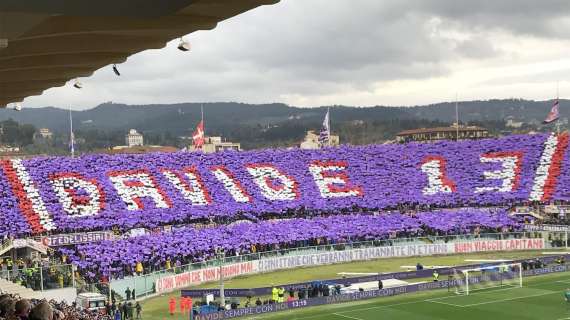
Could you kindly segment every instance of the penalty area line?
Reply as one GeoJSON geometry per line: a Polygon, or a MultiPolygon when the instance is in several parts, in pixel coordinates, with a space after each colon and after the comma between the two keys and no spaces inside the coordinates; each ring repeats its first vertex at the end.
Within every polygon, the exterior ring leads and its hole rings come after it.
{"type": "Polygon", "coordinates": [[[332,313],[333,315],[349,319],[358,320],[364,320],[360,318],[359,318],[346,315],[345,315],[338,313],[332,313]]]}
{"type": "Polygon", "coordinates": [[[521,297],[508,298],[497,300],[490,301],[472,304],[464,305],[464,307],[469,307],[483,305],[511,301],[529,298],[535,297],[546,296],[546,295],[559,294],[559,292],[549,292],[547,293],[543,293],[534,295],[530,295],[521,297]]]}
{"type": "Polygon", "coordinates": [[[423,300],[426,302],[435,303],[444,305],[449,306],[462,308],[466,307],[464,305],[460,305],[451,303],[443,302],[438,299],[429,299],[427,300],[423,300]]]}
{"type": "MultiPolygon", "coordinates": [[[[361,308],[356,308],[344,311],[335,312],[338,317],[343,313],[357,312],[360,311],[380,309],[401,306],[419,304],[423,303],[432,302],[432,300],[449,298],[458,296],[448,296],[439,297],[428,299],[421,299],[397,303],[391,304],[384,304],[373,306],[361,308]]],[[[298,320],[312,319],[314,318],[323,317],[323,314],[314,315],[297,317],[291,319],[298,320]]],[[[545,285],[547,283],[555,283],[558,281],[549,281],[547,282],[540,282],[539,284],[529,285],[523,287],[536,287],[545,285]]],[[[520,297],[520,299],[528,298],[529,296],[520,297]]],[[[566,319],[556,319],[559,320],[570,320],[570,318],[566,319]]],[[[509,290],[516,290],[516,288],[509,288],[509,290]]],[[[504,289],[500,289],[498,290],[492,290],[495,291],[505,290],[504,289]]],[[[264,319],[263,316],[256,319],[264,319]]],[[[324,313],[327,314],[334,314],[332,313],[324,313]]],[[[375,304],[372,302],[368,304],[375,304]]],[[[552,292],[553,294],[558,292],[552,292]]],[[[350,304],[347,306],[350,307],[350,304]]]]}
{"type": "Polygon", "coordinates": [[[564,280],[554,281],[557,283],[570,284],[570,279],[566,280],[564,280]]]}

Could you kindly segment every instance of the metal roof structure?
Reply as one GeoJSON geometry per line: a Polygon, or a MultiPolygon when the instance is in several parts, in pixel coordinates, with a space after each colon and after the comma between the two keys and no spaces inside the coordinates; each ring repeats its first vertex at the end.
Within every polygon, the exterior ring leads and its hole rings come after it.
{"type": "Polygon", "coordinates": [[[90,76],[95,71],[107,65],[124,62],[129,56],[145,50],[162,48],[170,41],[195,31],[214,29],[219,22],[262,5],[276,4],[279,0],[100,0],[93,1],[80,0],[0,0],[0,107],[5,107],[8,103],[18,102],[29,96],[38,95],[47,89],[64,85],[71,79],[90,76]]]}

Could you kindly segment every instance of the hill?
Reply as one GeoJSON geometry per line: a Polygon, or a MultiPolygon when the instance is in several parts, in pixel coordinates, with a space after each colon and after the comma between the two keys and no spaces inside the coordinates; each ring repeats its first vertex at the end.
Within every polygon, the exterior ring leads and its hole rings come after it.
{"type": "MultiPolygon", "coordinates": [[[[127,105],[108,102],[88,110],[72,112],[76,134],[92,142],[89,148],[106,147],[122,143],[124,133],[130,128],[134,128],[145,134],[145,138],[150,143],[173,145],[180,145],[176,137],[189,136],[199,121],[201,104],[197,103],[187,103],[164,105],[127,105]]],[[[273,146],[287,146],[297,143],[308,129],[319,129],[327,107],[311,108],[300,108],[277,103],[257,105],[229,102],[225,103],[203,103],[206,122],[206,131],[208,135],[221,135],[242,142],[245,148],[255,148],[273,146]]],[[[398,131],[420,127],[429,127],[449,124],[455,120],[455,103],[439,103],[434,105],[403,107],[388,107],[384,106],[366,107],[332,106],[331,111],[333,131],[342,135],[343,141],[355,144],[379,142],[392,139],[398,131]]],[[[497,132],[504,129],[504,119],[509,116],[518,121],[539,124],[544,118],[552,105],[552,101],[532,101],[516,99],[503,100],[475,101],[460,102],[460,118],[462,122],[477,123],[497,132]]],[[[69,119],[68,110],[51,107],[26,109],[19,112],[12,110],[0,110],[0,121],[11,119],[40,128],[47,127],[57,134],[66,135],[69,129],[69,119]]],[[[570,109],[565,107],[570,101],[561,100],[561,112],[563,117],[570,117],[570,109]]]]}
{"type": "MultiPolygon", "coordinates": [[[[73,111],[75,126],[80,129],[121,130],[127,128],[136,128],[142,131],[169,131],[180,134],[195,126],[200,118],[200,103],[188,103],[164,105],[131,105],[104,103],[92,109],[81,111],[73,111]]],[[[257,105],[228,102],[230,103],[207,103],[203,104],[208,126],[213,129],[225,128],[243,125],[255,125],[268,126],[293,120],[302,124],[321,122],[327,107],[313,108],[299,108],[276,103],[257,105]]],[[[346,106],[332,106],[332,121],[343,122],[361,120],[371,121],[424,119],[433,121],[452,122],[455,117],[455,103],[440,103],[431,105],[407,107],[391,107],[379,106],[362,108],[346,106]]],[[[509,115],[522,122],[542,121],[552,105],[552,101],[534,101],[515,99],[503,100],[473,101],[460,102],[461,121],[501,121],[509,115]]],[[[37,127],[46,127],[54,131],[66,130],[68,123],[68,110],[51,107],[26,109],[19,112],[8,110],[0,111],[0,121],[11,118],[19,122],[31,124],[37,127]]],[[[563,106],[569,104],[569,100],[561,100],[561,112],[563,117],[570,117],[570,109],[563,106]]]]}

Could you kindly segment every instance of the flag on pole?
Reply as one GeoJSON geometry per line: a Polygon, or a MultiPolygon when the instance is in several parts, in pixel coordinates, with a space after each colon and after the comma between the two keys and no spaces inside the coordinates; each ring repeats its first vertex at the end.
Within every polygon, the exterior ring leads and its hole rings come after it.
{"type": "Polygon", "coordinates": [[[201,120],[193,134],[192,139],[193,137],[193,145],[195,149],[201,149],[205,142],[204,127],[204,122],[205,121],[201,120]]]}
{"type": "Polygon", "coordinates": [[[70,107],[69,112],[70,130],[70,139],[69,144],[71,156],[73,158],[75,154],[74,143],[74,138],[73,125],[73,121],[71,109],[70,107]]]}
{"type": "Polygon", "coordinates": [[[552,107],[551,111],[549,113],[543,123],[546,124],[551,123],[559,119],[559,100],[557,99],[552,107]]]}
{"type": "Polygon", "coordinates": [[[322,145],[329,143],[330,139],[331,132],[330,131],[330,121],[329,110],[327,110],[319,136],[319,143],[322,145]]]}

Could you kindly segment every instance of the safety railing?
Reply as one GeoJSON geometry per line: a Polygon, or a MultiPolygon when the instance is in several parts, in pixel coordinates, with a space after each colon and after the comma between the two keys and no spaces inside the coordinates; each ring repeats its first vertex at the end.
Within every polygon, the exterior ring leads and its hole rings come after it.
{"type": "Polygon", "coordinates": [[[0,244],[0,256],[11,249],[13,244],[11,239],[7,238],[9,239],[2,240],[2,241],[0,244]]]}
{"type": "Polygon", "coordinates": [[[3,264],[0,270],[0,277],[36,291],[40,291],[72,287],[76,287],[75,280],[74,268],[71,264],[63,265],[54,265],[47,267],[43,266],[31,267],[22,267],[17,264],[10,268],[3,264]]]}

